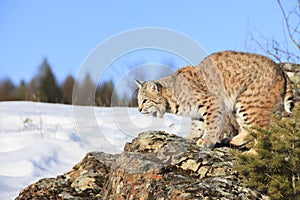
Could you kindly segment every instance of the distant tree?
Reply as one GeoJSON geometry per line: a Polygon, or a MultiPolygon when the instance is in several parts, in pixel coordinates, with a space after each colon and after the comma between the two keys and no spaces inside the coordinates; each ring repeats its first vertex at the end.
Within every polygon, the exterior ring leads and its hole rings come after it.
{"type": "Polygon", "coordinates": [[[63,103],[71,104],[72,102],[72,97],[73,89],[75,82],[75,78],[74,80],[73,76],[69,75],[64,81],[61,87],[61,91],[63,99],[63,103]]]}
{"type": "Polygon", "coordinates": [[[74,86],[75,90],[73,94],[72,95],[72,103],[76,105],[85,105],[94,106],[95,104],[95,98],[96,86],[93,82],[89,73],[88,72],[85,76],[84,80],[82,82],[78,81],[75,82],[74,86]]]}
{"type": "Polygon", "coordinates": [[[15,95],[14,95],[16,100],[26,100],[26,96],[28,92],[27,86],[25,81],[23,80],[22,79],[18,87],[16,88],[15,95]]]}
{"type": "Polygon", "coordinates": [[[0,87],[0,101],[3,101],[12,100],[15,87],[13,83],[10,79],[6,78],[8,79],[6,79],[2,81],[1,80],[0,87]]]}
{"type": "Polygon", "coordinates": [[[61,92],[56,81],[56,79],[53,73],[49,64],[48,63],[47,59],[44,59],[42,63],[39,68],[39,71],[37,77],[38,91],[40,95],[41,101],[53,103],[61,102],[62,97],[61,92]]]}
{"type": "MultiPolygon", "coordinates": [[[[98,106],[111,106],[111,101],[112,101],[114,86],[113,81],[110,80],[103,83],[98,86],[96,92],[96,102],[98,106]]],[[[118,98],[113,98],[114,100],[118,101],[118,98]]],[[[115,102],[117,103],[119,102],[115,102]]]]}
{"type": "Polygon", "coordinates": [[[30,82],[27,87],[27,91],[26,95],[25,100],[32,101],[38,101],[39,103],[40,99],[40,95],[38,91],[38,87],[36,78],[33,78],[30,82]]]}
{"type": "Polygon", "coordinates": [[[138,92],[138,88],[137,88],[132,95],[129,100],[129,106],[132,107],[138,107],[137,96],[138,92]]]}

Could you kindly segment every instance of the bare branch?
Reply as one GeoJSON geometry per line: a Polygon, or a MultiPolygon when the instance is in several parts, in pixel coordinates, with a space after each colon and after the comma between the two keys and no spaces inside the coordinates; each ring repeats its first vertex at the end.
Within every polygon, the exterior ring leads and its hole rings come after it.
{"type": "Polygon", "coordinates": [[[276,61],[279,62],[285,61],[290,62],[299,63],[300,59],[300,0],[297,0],[296,6],[289,10],[285,9],[280,0],[277,1],[282,13],[284,22],[283,26],[283,30],[285,41],[279,41],[275,39],[266,38],[260,31],[254,29],[254,34],[250,31],[249,38],[254,44],[271,57],[276,61]]]}
{"type": "MultiPolygon", "coordinates": [[[[296,40],[294,37],[294,33],[298,31],[294,31],[292,34],[291,29],[291,27],[289,23],[289,19],[290,13],[288,16],[286,13],[280,1],[281,0],[277,0],[279,6],[284,17],[285,21],[285,22],[289,36],[289,37],[296,47],[300,50],[300,45],[296,40]]],[[[299,0],[298,0],[298,4],[300,3],[299,0]]]]}
{"type": "MultiPolygon", "coordinates": [[[[272,49],[271,51],[270,48],[269,49],[268,45],[263,45],[262,43],[255,39],[255,38],[251,32],[250,34],[251,40],[255,42],[258,47],[271,56],[276,60],[279,62],[281,62],[281,60],[277,53],[273,53],[272,49]],[[268,47],[265,47],[266,46],[268,47]]],[[[266,41],[268,40],[263,36],[260,34],[261,37],[266,41]]]]}

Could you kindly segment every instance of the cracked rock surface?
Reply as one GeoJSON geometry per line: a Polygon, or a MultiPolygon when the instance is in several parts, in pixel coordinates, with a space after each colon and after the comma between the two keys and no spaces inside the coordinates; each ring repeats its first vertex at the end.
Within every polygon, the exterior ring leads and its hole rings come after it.
{"type": "Polygon", "coordinates": [[[231,169],[234,161],[229,148],[225,147],[210,150],[203,148],[197,146],[194,141],[160,131],[148,131],[141,134],[131,142],[126,144],[122,154],[114,155],[107,154],[100,152],[92,152],[87,154],[79,163],[74,166],[72,170],[55,178],[51,178],[43,179],[26,187],[20,193],[16,200],[27,199],[124,199],[159,199],[163,200],[172,199],[260,199],[268,199],[258,192],[246,187],[236,172],[231,169]]]}

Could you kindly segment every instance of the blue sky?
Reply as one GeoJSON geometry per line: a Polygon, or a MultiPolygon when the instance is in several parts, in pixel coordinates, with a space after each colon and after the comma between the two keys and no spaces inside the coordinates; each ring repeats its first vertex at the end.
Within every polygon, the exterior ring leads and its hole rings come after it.
{"type": "MultiPolygon", "coordinates": [[[[29,81],[37,72],[38,67],[42,62],[43,58],[47,58],[56,76],[60,82],[69,74],[76,75],[81,65],[90,53],[96,46],[112,36],[128,30],[146,27],[160,27],[174,30],[186,35],[199,43],[209,53],[228,49],[242,51],[260,52],[249,40],[249,33],[255,30],[259,31],[267,38],[283,41],[285,37],[283,30],[283,19],[278,5],[275,0],[253,0],[249,1],[233,0],[224,1],[218,0],[201,1],[197,0],[183,1],[162,1],[158,0],[146,1],[130,0],[124,1],[104,1],[94,0],[84,1],[62,0],[41,1],[37,0],[0,0],[0,80],[9,76],[16,84],[22,79],[29,81]]],[[[287,1],[285,6],[295,5],[294,1],[287,1]]],[[[137,56],[137,62],[144,59],[137,56]]]]}

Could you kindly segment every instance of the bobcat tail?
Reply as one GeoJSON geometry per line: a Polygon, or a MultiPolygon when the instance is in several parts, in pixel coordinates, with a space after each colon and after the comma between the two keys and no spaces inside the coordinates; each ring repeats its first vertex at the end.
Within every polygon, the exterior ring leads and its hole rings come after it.
{"type": "Polygon", "coordinates": [[[288,76],[284,73],[286,81],[285,93],[284,100],[284,107],[286,112],[291,113],[294,106],[293,88],[292,84],[288,76]]]}

